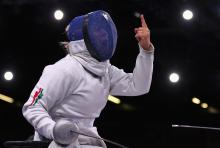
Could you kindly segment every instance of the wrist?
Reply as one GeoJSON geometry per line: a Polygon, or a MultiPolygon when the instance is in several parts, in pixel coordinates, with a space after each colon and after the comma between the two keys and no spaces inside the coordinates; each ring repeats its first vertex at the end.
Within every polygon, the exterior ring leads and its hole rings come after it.
{"type": "Polygon", "coordinates": [[[153,53],[154,51],[154,47],[152,43],[151,42],[148,48],[144,48],[139,44],[138,43],[140,50],[144,51],[144,53],[153,53]]]}

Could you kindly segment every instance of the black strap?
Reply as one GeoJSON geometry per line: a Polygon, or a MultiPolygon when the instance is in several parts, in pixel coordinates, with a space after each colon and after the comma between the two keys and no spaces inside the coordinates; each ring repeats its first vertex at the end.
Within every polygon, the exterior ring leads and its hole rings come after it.
{"type": "Polygon", "coordinates": [[[45,148],[49,146],[50,142],[48,141],[8,141],[4,142],[4,147],[9,148],[45,148]]]}

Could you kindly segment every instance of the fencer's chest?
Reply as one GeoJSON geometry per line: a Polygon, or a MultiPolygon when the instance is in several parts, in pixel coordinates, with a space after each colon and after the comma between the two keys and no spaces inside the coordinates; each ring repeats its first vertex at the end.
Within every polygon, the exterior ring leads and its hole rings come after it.
{"type": "Polygon", "coordinates": [[[93,75],[89,73],[86,73],[81,80],[79,84],[71,96],[71,100],[69,100],[75,110],[77,110],[82,113],[87,114],[99,114],[101,111],[105,106],[107,102],[107,98],[109,94],[110,84],[110,82],[109,77],[105,76],[106,77],[98,77],[93,75]]]}

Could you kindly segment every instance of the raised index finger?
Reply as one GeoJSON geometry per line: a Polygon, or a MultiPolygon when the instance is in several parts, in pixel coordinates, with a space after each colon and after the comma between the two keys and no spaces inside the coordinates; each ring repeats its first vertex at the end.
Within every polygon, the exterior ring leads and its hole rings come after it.
{"type": "Polygon", "coordinates": [[[148,27],[145,20],[143,15],[140,16],[141,20],[141,23],[142,27],[148,27]]]}

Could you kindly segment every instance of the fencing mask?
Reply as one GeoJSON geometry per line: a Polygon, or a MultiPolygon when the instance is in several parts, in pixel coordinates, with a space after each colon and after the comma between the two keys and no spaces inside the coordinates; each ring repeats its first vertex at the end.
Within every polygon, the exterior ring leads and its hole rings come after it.
{"type": "Polygon", "coordinates": [[[75,17],[70,23],[68,26],[67,32],[67,36],[70,42],[71,41],[72,41],[84,39],[85,44],[91,56],[101,62],[105,61],[111,58],[114,54],[117,42],[117,30],[115,25],[112,19],[108,13],[102,10],[98,10],[98,11],[91,12],[85,15],[75,17]]]}

